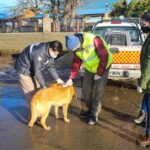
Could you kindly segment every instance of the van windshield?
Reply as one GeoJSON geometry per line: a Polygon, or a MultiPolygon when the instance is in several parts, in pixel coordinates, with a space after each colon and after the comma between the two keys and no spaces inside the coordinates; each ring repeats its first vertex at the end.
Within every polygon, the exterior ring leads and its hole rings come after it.
{"type": "Polygon", "coordinates": [[[102,26],[104,27],[100,26],[102,27],[97,27],[91,32],[101,35],[105,40],[105,33],[109,31],[129,31],[130,36],[131,38],[131,42],[136,43],[141,43],[141,41],[138,30],[136,29],[138,28],[133,27],[119,26],[121,27],[116,26],[118,27],[114,26],[109,27],[111,26],[102,26]]]}

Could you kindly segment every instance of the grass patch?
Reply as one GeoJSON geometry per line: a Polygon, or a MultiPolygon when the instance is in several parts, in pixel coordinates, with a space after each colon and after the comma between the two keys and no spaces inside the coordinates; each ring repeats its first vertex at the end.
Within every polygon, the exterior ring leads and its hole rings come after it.
{"type": "Polygon", "coordinates": [[[15,49],[0,49],[0,56],[5,56],[9,55],[18,54],[22,51],[21,50],[15,49]]]}

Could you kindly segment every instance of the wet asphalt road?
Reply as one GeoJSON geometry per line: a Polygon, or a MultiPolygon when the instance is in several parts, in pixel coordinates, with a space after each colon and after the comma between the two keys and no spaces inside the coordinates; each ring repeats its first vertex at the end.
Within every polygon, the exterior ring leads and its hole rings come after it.
{"type": "MultiPolygon", "coordinates": [[[[9,65],[7,66],[0,67],[0,150],[143,150],[148,148],[142,148],[136,145],[136,139],[139,135],[144,133],[144,126],[139,126],[134,124],[133,120],[138,114],[142,97],[143,95],[137,93],[135,87],[134,82],[128,81],[117,81],[109,80],[106,91],[105,98],[103,102],[103,107],[101,112],[99,116],[99,120],[97,124],[93,126],[87,124],[85,120],[81,120],[79,117],[80,110],[85,108],[84,102],[80,100],[81,92],[80,83],[76,81],[75,85],[77,89],[78,93],[78,100],[72,101],[69,110],[68,114],[71,122],[66,124],[62,119],[57,120],[53,117],[53,109],[47,119],[47,124],[51,126],[51,131],[46,131],[41,128],[39,124],[35,124],[33,128],[31,129],[27,127],[28,114],[29,114],[25,99],[17,81],[17,77],[13,69],[9,65]]],[[[64,80],[68,77],[62,75],[62,77],[64,80]]],[[[65,71],[59,70],[60,73],[64,73],[65,71]]],[[[61,118],[62,118],[62,110],[60,110],[61,118]]],[[[68,68],[65,73],[69,72],[68,68]]],[[[48,83],[52,82],[50,79],[48,83]]]]}

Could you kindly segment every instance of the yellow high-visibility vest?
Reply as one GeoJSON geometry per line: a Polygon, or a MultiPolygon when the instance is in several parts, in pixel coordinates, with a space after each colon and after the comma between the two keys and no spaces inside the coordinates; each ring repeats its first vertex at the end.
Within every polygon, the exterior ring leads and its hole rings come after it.
{"type": "Polygon", "coordinates": [[[100,62],[100,59],[97,54],[95,49],[94,42],[95,37],[97,37],[97,36],[102,40],[105,47],[108,53],[108,62],[106,68],[107,68],[111,65],[112,61],[112,53],[110,51],[108,46],[104,40],[98,35],[97,35],[90,33],[84,33],[83,35],[84,41],[82,45],[83,50],[75,52],[75,53],[83,62],[83,68],[85,68],[87,70],[92,73],[96,73],[100,62]]]}

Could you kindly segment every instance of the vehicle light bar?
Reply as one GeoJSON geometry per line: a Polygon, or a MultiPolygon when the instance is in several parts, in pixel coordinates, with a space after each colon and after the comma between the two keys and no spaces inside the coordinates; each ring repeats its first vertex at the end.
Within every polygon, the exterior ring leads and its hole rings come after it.
{"type": "Polygon", "coordinates": [[[111,24],[121,24],[121,22],[119,21],[112,21],[111,24]]]}

